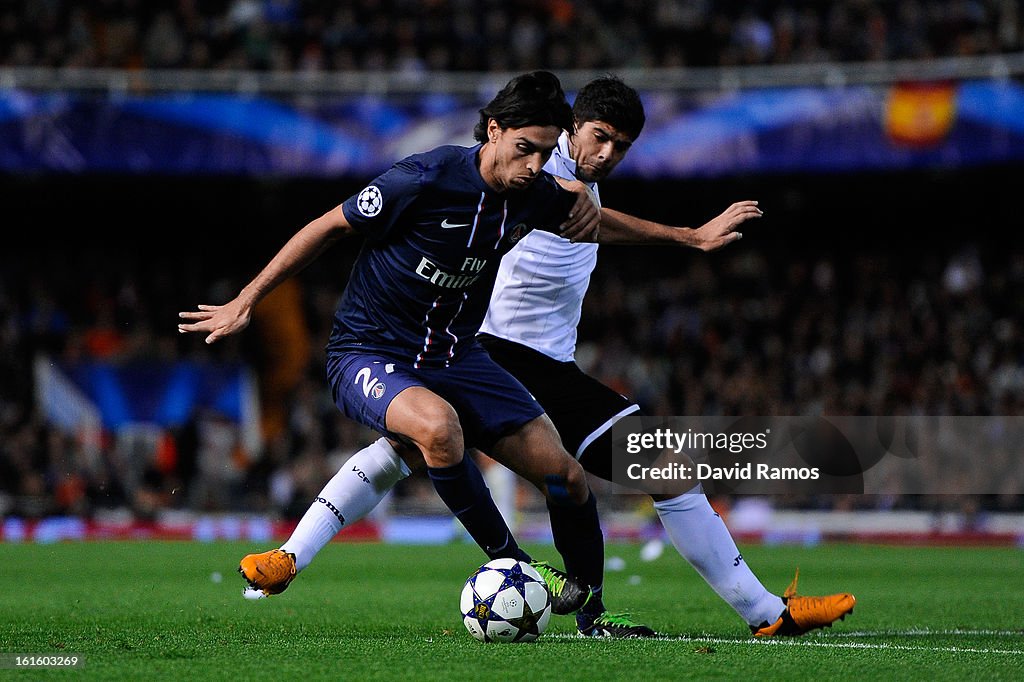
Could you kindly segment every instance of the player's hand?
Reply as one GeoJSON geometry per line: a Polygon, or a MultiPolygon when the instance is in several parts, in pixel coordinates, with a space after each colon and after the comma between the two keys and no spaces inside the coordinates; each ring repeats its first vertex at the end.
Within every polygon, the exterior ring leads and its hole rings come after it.
{"type": "Polygon", "coordinates": [[[188,323],[178,323],[178,333],[198,332],[207,334],[204,342],[211,344],[220,338],[232,335],[242,331],[248,326],[251,316],[251,309],[236,300],[222,306],[206,305],[197,305],[198,311],[179,312],[179,318],[192,321],[188,323]]]}
{"type": "Polygon", "coordinates": [[[576,201],[570,212],[567,220],[560,225],[560,236],[575,242],[595,242],[598,236],[601,217],[599,205],[591,189],[584,183],[580,181],[565,181],[558,179],[565,189],[577,195],[576,201]]]}
{"type": "Polygon", "coordinates": [[[758,206],[758,202],[749,200],[734,203],[721,214],[696,230],[697,247],[705,252],[713,251],[741,239],[743,235],[737,229],[746,221],[753,218],[759,218],[764,214],[758,206]]]}

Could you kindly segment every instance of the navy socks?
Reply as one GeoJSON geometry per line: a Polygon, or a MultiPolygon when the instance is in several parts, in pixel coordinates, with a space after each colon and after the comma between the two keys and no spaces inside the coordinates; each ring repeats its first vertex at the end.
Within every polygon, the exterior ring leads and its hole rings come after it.
{"type": "Polygon", "coordinates": [[[460,463],[449,467],[428,467],[427,472],[438,494],[489,558],[512,558],[528,562],[532,560],[518,545],[492,498],[481,473],[467,452],[460,463]]]}
{"type": "Polygon", "coordinates": [[[604,559],[604,540],[598,516],[595,496],[591,493],[583,505],[576,505],[553,503],[549,500],[547,504],[555,547],[563,559],[567,573],[591,586],[594,593],[590,600],[581,610],[588,613],[600,614],[604,609],[600,597],[603,581],[604,559]]]}

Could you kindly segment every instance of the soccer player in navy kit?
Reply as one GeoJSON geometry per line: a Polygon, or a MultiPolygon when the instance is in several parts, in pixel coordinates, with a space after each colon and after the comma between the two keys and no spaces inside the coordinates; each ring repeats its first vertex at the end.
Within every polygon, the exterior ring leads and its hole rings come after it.
{"type": "MultiPolygon", "coordinates": [[[[531,232],[502,262],[480,337],[491,356],[526,385],[550,415],[567,449],[592,473],[611,479],[611,425],[622,416],[639,413],[639,405],[583,373],[573,360],[581,305],[596,263],[597,244],[568,241],[546,232],[531,232]]],[[[744,619],[758,636],[797,634],[832,622],[852,608],[853,597],[843,594],[820,597],[797,597],[794,584],[780,597],[768,592],[745,564],[726,527],[699,488],[676,496],[655,495],[655,508],[678,551],[744,619]]],[[[574,103],[575,135],[563,133],[546,169],[557,177],[581,179],[596,193],[598,184],[620,163],[644,125],[644,112],[637,93],[616,78],[599,78],[582,88],[574,103]]],[[[323,490],[322,496],[349,511],[349,520],[339,522],[314,502],[282,549],[297,554],[300,571],[341,528],[368,513],[396,482],[409,473],[406,463],[384,438],[351,456],[361,472],[370,472],[373,488],[351,478],[345,465],[323,490]]],[[[754,201],[737,202],[699,229],[668,227],[603,208],[600,242],[677,244],[711,252],[741,238],[738,226],[761,213],[754,201]]],[[[649,636],[654,632],[629,618],[605,612],[599,598],[593,599],[576,615],[581,634],[620,637],[649,636]]],[[[559,532],[553,519],[556,543],[570,569],[573,535],[559,532]]],[[[600,591],[601,567],[575,567],[596,589],[600,591]]]]}
{"type": "MultiPolygon", "coordinates": [[[[280,282],[299,271],[335,240],[358,232],[366,238],[337,311],[327,350],[327,370],[335,402],[345,415],[422,454],[436,491],[490,558],[532,559],[519,547],[489,495],[480,472],[464,453],[468,447],[480,448],[537,486],[557,510],[562,510],[590,545],[580,551],[603,558],[603,542],[595,505],[583,469],[561,446],[558,434],[540,406],[520,384],[491,360],[476,339],[500,258],[532,229],[562,230],[585,239],[598,228],[598,213],[585,188],[577,195],[565,190],[542,169],[564,128],[572,124],[572,113],[556,76],[547,72],[535,72],[514,78],[482,111],[475,135],[481,144],[471,148],[448,146],[402,160],[350,199],[303,227],[236,298],[222,306],[200,305],[198,311],[180,313],[179,331],[205,333],[207,344],[246,328],[254,305],[280,282]]],[[[590,590],[543,562],[534,562],[551,588],[555,613],[573,613],[589,596],[590,590]]],[[[260,572],[284,569],[288,576],[265,591],[282,591],[296,571],[293,557],[277,550],[260,572]]]]}

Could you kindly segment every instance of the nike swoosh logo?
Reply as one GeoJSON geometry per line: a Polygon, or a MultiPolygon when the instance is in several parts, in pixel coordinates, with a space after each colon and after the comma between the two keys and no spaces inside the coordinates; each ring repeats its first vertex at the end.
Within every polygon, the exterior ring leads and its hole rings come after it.
{"type": "Polygon", "coordinates": [[[457,224],[449,223],[446,217],[441,223],[441,227],[446,229],[464,227],[468,226],[470,224],[457,224]]]}

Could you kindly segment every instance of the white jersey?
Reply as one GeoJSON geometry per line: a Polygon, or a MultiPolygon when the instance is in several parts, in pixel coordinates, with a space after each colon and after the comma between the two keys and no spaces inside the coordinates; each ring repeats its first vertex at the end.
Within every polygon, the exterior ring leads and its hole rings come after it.
{"type": "MultiPolygon", "coordinates": [[[[583,300],[593,271],[596,266],[598,245],[594,243],[575,243],[546,231],[534,230],[521,240],[501,261],[488,310],[481,328],[482,332],[527,346],[559,361],[573,361],[583,300]]],[[[571,159],[568,147],[568,134],[563,132],[544,170],[558,177],[575,181],[576,163],[571,159]]],[[[588,183],[594,194],[600,200],[596,183],[588,183]]]]}

